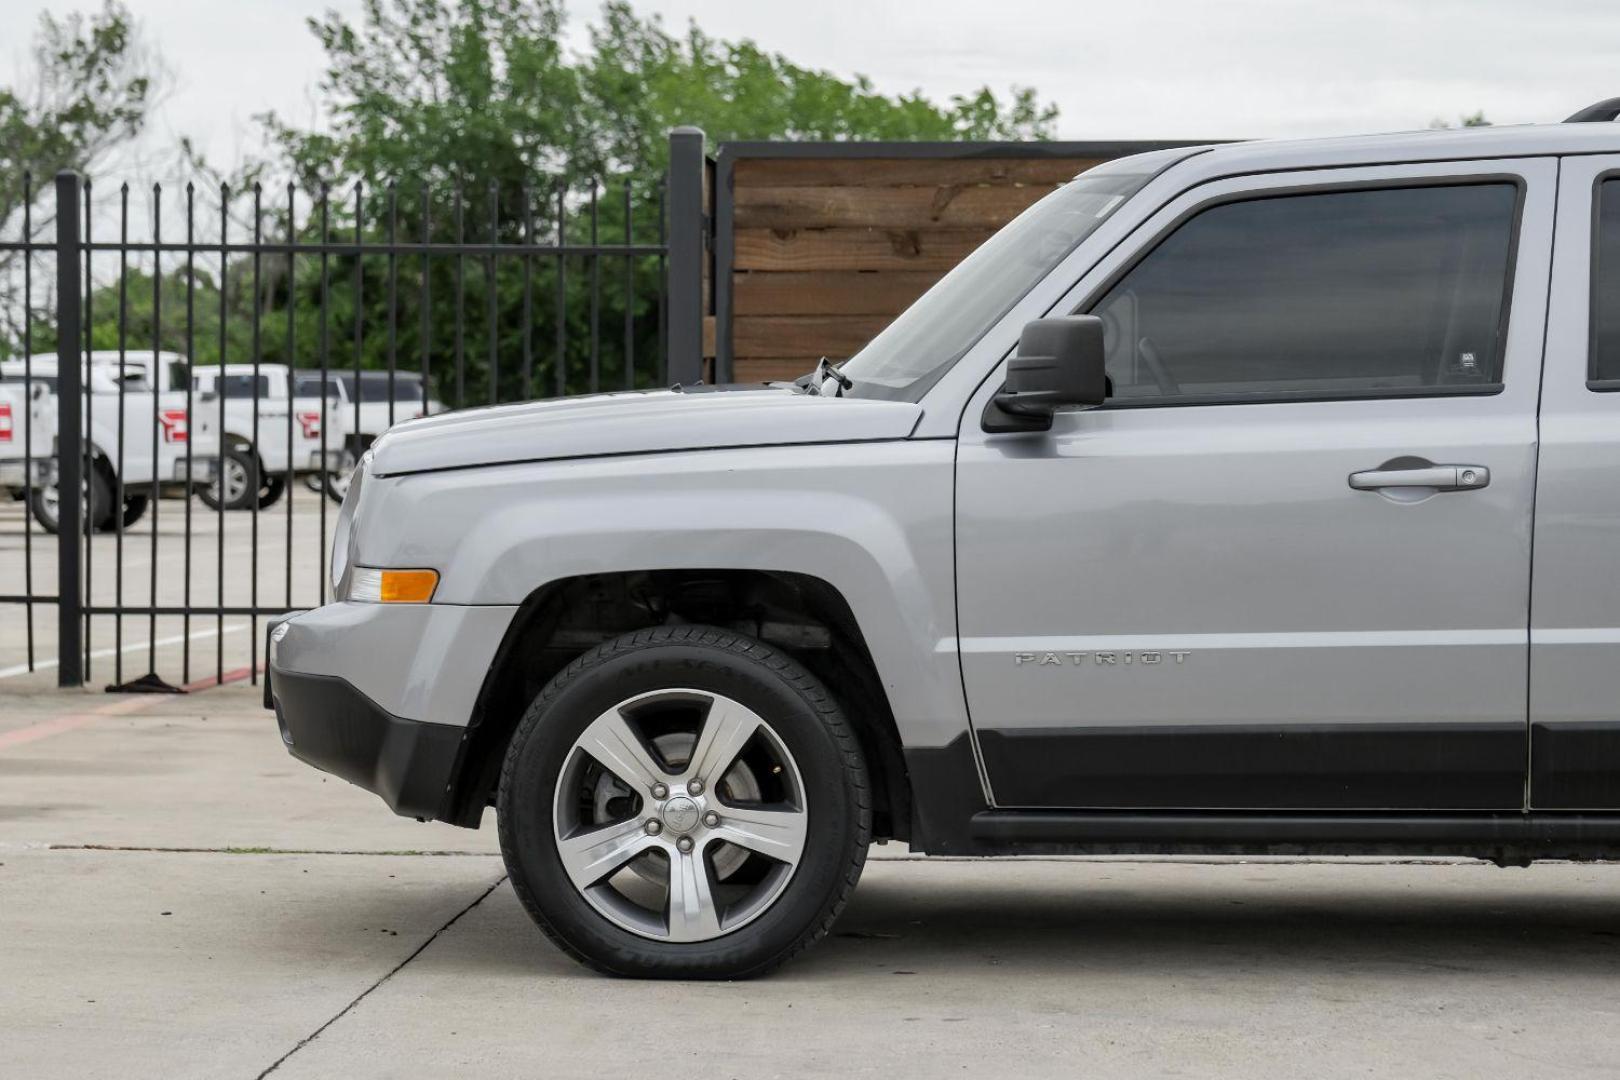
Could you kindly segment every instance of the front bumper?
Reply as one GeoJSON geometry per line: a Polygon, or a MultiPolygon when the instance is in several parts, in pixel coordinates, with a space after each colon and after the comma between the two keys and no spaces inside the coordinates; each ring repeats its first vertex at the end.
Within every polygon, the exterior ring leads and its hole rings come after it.
{"type": "Polygon", "coordinates": [[[267,685],[283,743],[295,758],[380,796],[396,814],[424,819],[440,818],[466,728],[404,719],[388,713],[340,677],[276,671],[267,675],[267,685]]]}
{"type": "Polygon", "coordinates": [[[0,488],[14,489],[47,487],[54,483],[55,473],[55,463],[53,458],[35,458],[31,460],[25,459],[9,459],[0,461],[0,488]]]}
{"type": "Polygon", "coordinates": [[[206,485],[212,482],[215,476],[216,462],[213,456],[196,456],[188,463],[183,457],[174,461],[168,481],[193,485],[206,485]]]}
{"type": "Polygon", "coordinates": [[[399,815],[438,819],[482,684],[516,608],[446,605],[398,605],[340,602],[274,621],[267,626],[266,706],[274,709],[282,738],[292,756],[379,795],[399,815]]]}

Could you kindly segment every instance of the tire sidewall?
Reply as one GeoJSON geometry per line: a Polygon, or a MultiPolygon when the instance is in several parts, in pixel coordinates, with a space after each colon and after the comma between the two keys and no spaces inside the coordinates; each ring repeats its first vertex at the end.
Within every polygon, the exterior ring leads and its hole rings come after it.
{"type": "MultiPolygon", "coordinates": [[[[110,519],[110,506],[112,499],[112,486],[102,472],[100,466],[92,462],[84,478],[84,487],[89,499],[81,511],[87,515],[87,525],[93,531],[102,531],[110,519]]],[[[48,534],[57,535],[60,524],[59,517],[53,517],[46,508],[43,489],[37,486],[33,491],[30,506],[36,521],[48,534]]]]}
{"type": "MultiPolygon", "coordinates": [[[[613,973],[638,975],[733,976],[768,967],[794,950],[837,904],[848,876],[852,845],[865,846],[871,824],[856,793],[865,778],[849,776],[850,763],[823,717],[832,700],[810,680],[823,699],[820,706],[771,664],[784,664],[804,679],[810,678],[791,660],[754,642],[751,656],[711,644],[664,642],[623,651],[604,646],[553,681],[531,707],[513,743],[497,809],[502,844],[518,892],[533,916],[594,964],[613,973]],[[809,817],[804,851],[791,879],[767,910],[740,928],[704,943],[663,943],[623,929],[596,911],[571,883],[557,853],[554,831],[555,790],[559,775],[578,736],[601,714],[638,694],[672,688],[689,688],[725,695],[752,709],[770,724],[797,764],[809,817]]],[[[731,643],[738,637],[715,630],[731,643]]]]}
{"type": "Polygon", "coordinates": [[[223,474],[216,480],[219,496],[214,495],[214,485],[203,485],[198,488],[198,497],[211,509],[239,510],[249,508],[258,500],[260,487],[257,457],[251,451],[232,446],[225,449],[225,458],[238,463],[244,471],[245,481],[242,494],[234,499],[225,499],[225,486],[223,474]]]}

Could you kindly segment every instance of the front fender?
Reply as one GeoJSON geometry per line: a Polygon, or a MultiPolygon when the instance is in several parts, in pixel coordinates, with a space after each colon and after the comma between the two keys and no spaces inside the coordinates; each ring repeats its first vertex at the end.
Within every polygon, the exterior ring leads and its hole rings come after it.
{"type": "Polygon", "coordinates": [[[368,565],[436,567],[442,576],[434,602],[513,606],[551,582],[588,574],[679,569],[729,569],[800,573],[821,579],[841,593],[861,627],[906,746],[944,746],[968,729],[956,657],[952,527],[953,441],[912,440],[691,452],[536,463],[404,475],[379,480],[358,526],[357,558],[368,565]]]}

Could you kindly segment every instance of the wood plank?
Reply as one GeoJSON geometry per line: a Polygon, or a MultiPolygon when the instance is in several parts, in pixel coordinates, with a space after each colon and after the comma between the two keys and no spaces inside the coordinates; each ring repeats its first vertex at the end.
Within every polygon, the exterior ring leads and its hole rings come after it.
{"type": "Polygon", "coordinates": [[[1052,189],[1044,186],[945,186],[929,187],[856,187],[852,186],[760,187],[738,187],[733,198],[736,228],[821,228],[844,227],[909,228],[999,228],[1052,189]]]}
{"type": "Polygon", "coordinates": [[[995,158],[949,159],[841,158],[753,159],[743,158],[733,165],[734,188],[769,186],[927,186],[978,184],[1020,184],[1053,185],[1067,180],[1105,159],[1089,158],[995,158]]]}
{"type": "Polygon", "coordinates": [[[739,315],[816,315],[859,314],[898,315],[940,278],[940,271],[884,271],[739,272],[733,278],[734,314],[739,315]]]}
{"type": "Polygon", "coordinates": [[[992,235],[994,229],[860,229],[738,229],[735,234],[733,266],[737,271],[842,270],[948,270],[992,235]]]}
{"type": "Polygon", "coordinates": [[[847,358],[865,344],[893,320],[886,315],[798,315],[794,316],[750,316],[734,318],[732,336],[735,357],[754,359],[774,359],[824,355],[837,359],[847,358]]]}

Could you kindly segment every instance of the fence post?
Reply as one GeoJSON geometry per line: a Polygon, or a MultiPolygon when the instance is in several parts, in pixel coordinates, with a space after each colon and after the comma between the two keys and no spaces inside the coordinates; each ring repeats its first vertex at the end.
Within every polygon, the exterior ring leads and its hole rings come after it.
{"type": "Polygon", "coordinates": [[[691,384],[703,378],[703,278],[707,229],[703,196],[705,173],[704,133],[699,128],[684,126],[673,129],[669,136],[668,257],[667,268],[669,305],[666,348],[669,377],[674,382],[691,384]]]}
{"type": "Polygon", "coordinates": [[[83,434],[82,429],[82,257],[80,212],[81,180],[77,173],[65,171],[56,175],[56,211],[58,414],[57,466],[58,472],[58,686],[75,687],[83,685],[81,567],[83,434]]]}

